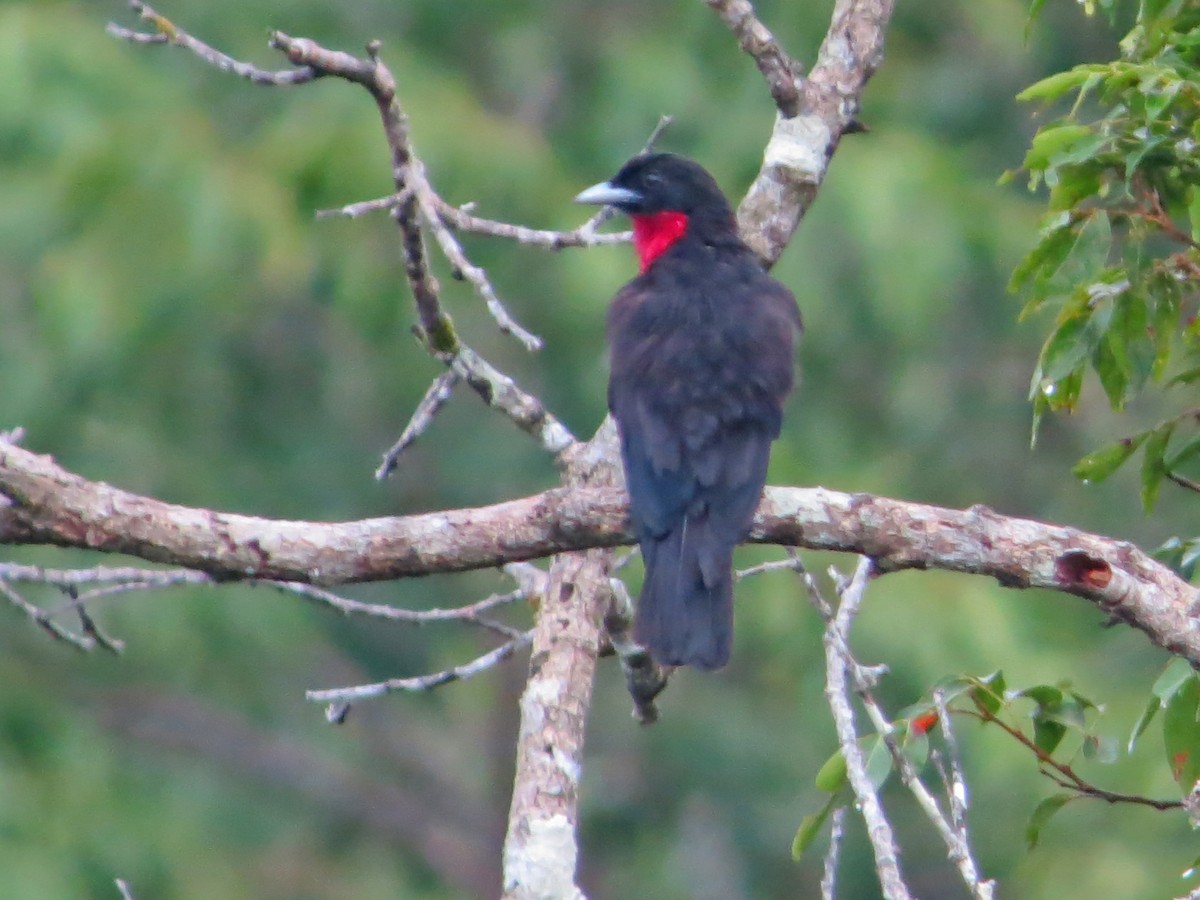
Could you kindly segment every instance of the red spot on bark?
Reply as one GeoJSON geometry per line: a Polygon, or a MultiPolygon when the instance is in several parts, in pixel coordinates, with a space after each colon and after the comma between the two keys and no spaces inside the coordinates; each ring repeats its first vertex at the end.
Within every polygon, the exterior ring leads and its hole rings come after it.
{"type": "Polygon", "coordinates": [[[1106,561],[1093,557],[1082,551],[1072,550],[1061,555],[1055,562],[1055,578],[1061,584],[1068,587],[1083,587],[1097,589],[1107,587],[1112,579],[1112,569],[1106,561]]]}

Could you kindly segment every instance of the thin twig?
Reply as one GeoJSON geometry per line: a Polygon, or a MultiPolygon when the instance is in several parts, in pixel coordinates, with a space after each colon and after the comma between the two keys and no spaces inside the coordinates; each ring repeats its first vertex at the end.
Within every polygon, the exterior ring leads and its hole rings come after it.
{"type": "Polygon", "coordinates": [[[1200,493],[1200,483],[1194,480],[1173,471],[1167,471],[1166,476],[1174,483],[1190,491],[1200,493]]]}
{"type": "Polygon", "coordinates": [[[135,0],[130,0],[129,6],[142,19],[152,24],[158,32],[150,34],[134,31],[112,22],[107,25],[107,32],[112,36],[139,44],[171,43],[185,48],[212,66],[258,84],[281,86],[307,83],[318,77],[320,73],[308,67],[278,71],[268,71],[230,57],[194,37],[148,5],[135,0]]]}
{"type": "Polygon", "coordinates": [[[94,641],[96,645],[116,655],[120,655],[124,649],[124,642],[109,636],[106,632],[102,631],[83,606],[80,605],[75,609],[80,620],[82,633],[87,637],[94,641]]]}
{"type": "Polygon", "coordinates": [[[139,586],[167,587],[182,584],[212,584],[214,579],[205,573],[191,569],[146,569],[128,566],[122,567],[99,566],[79,569],[58,569],[0,561],[0,581],[48,584],[62,588],[77,587],[89,584],[133,583],[139,586]]]}
{"type": "MultiPolygon", "coordinates": [[[[632,232],[598,232],[590,221],[570,231],[537,229],[477,216],[467,209],[475,204],[454,205],[435,193],[430,199],[432,208],[445,226],[453,231],[476,234],[506,239],[521,244],[556,250],[560,249],[629,243],[632,239],[632,232]]],[[[400,194],[392,194],[387,196],[345,205],[341,207],[318,210],[316,218],[348,217],[358,218],[374,212],[390,210],[399,205],[405,197],[400,194]]]]}
{"type": "Polygon", "coordinates": [[[1083,795],[1102,800],[1111,804],[1124,803],[1147,806],[1160,811],[1164,810],[1184,808],[1185,804],[1180,800],[1161,800],[1143,796],[1110,791],[1091,784],[1076,773],[1072,766],[1058,761],[1039,747],[1019,729],[1012,727],[983,706],[977,705],[975,709],[960,709],[956,711],[979,719],[986,724],[995,724],[1035,755],[1039,764],[1039,771],[1057,785],[1083,795]]]}
{"type": "Polygon", "coordinates": [[[410,610],[384,604],[368,603],[343,597],[325,589],[305,583],[264,580],[252,583],[272,588],[310,600],[348,616],[365,616],[418,625],[450,621],[460,621],[480,625],[510,637],[524,633],[483,618],[482,613],[527,599],[526,595],[520,590],[502,594],[494,594],[464,607],[438,608],[423,610],[410,610]]]}
{"type": "Polygon", "coordinates": [[[382,696],[394,692],[426,692],[451,682],[468,680],[506,660],[529,645],[532,639],[532,629],[465,664],[438,672],[415,677],[390,679],[385,681],[342,688],[305,691],[305,699],[315,703],[345,703],[382,696]]]}
{"type": "Polygon", "coordinates": [[[120,893],[122,900],[135,900],[135,896],[132,891],[127,881],[121,878],[115,879],[115,884],[120,893]]]}
{"type": "Polygon", "coordinates": [[[376,480],[384,480],[394,471],[398,464],[399,458],[430,426],[433,420],[451,398],[454,389],[462,380],[462,374],[451,369],[444,372],[436,377],[417,406],[400,436],[384,455],[382,461],[375,473],[376,480]]]}
{"type": "Polygon", "coordinates": [[[840,806],[832,811],[830,842],[824,858],[823,873],[821,881],[821,890],[822,900],[835,900],[836,894],[836,877],[842,839],[844,834],[844,826],[846,811],[846,806],[840,806]]]}
{"type": "Polygon", "coordinates": [[[460,344],[457,352],[449,359],[449,363],[488,405],[501,411],[522,430],[536,438],[543,448],[561,460],[565,451],[577,444],[577,439],[563,423],[549,412],[538,398],[520,388],[514,380],[497,369],[468,346],[460,344]]]}
{"type": "Polygon", "coordinates": [[[404,191],[373,199],[349,204],[336,208],[316,210],[315,217],[319,219],[342,217],[356,219],[377,211],[390,211],[409,198],[410,191],[404,191]]]}
{"type": "Polygon", "coordinates": [[[0,579],[0,596],[21,611],[36,624],[54,638],[70,645],[83,652],[91,652],[96,646],[94,638],[85,635],[81,636],[61,627],[50,618],[47,613],[31,603],[4,581],[0,579]]]}
{"type": "Polygon", "coordinates": [[[947,706],[944,693],[941,689],[934,689],[933,698],[945,747],[948,769],[943,774],[952,821],[955,827],[964,838],[967,834],[966,814],[970,805],[967,783],[963,772],[960,753],[956,735],[947,706]]]}
{"type": "Polygon", "coordinates": [[[540,350],[543,345],[541,338],[533,334],[516,322],[498,296],[484,270],[470,262],[462,248],[438,215],[435,199],[437,195],[429,184],[421,165],[415,161],[408,176],[408,182],[416,194],[423,219],[433,235],[444,255],[458,276],[467,281],[484,301],[486,306],[502,333],[514,336],[530,351],[540,350]]]}
{"type": "Polygon", "coordinates": [[[799,66],[782,48],[772,34],[756,16],[752,4],[747,0],[706,0],[709,6],[714,9],[736,38],[742,50],[751,56],[767,82],[773,99],[781,114],[788,118],[794,117],[800,110],[800,85],[799,66]]]}
{"type": "Polygon", "coordinates": [[[543,247],[555,250],[567,248],[622,244],[632,241],[632,232],[598,232],[590,221],[579,227],[569,231],[560,231],[536,229],[479,217],[449,203],[439,196],[434,196],[433,201],[437,215],[447,227],[459,231],[507,239],[521,244],[543,247]]]}
{"type": "Polygon", "coordinates": [[[832,712],[840,746],[846,762],[848,780],[858,802],[858,809],[866,824],[868,837],[875,855],[876,867],[884,897],[888,900],[910,900],[911,896],[899,867],[899,854],[894,834],[866,769],[849,694],[847,655],[844,651],[850,626],[857,613],[873,568],[872,559],[863,556],[860,561],[850,582],[839,587],[840,605],[826,628],[824,642],[826,658],[826,696],[832,712]]]}
{"type": "MultiPolygon", "coordinates": [[[[845,638],[846,631],[837,631],[829,642],[833,644],[833,651],[839,655],[842,668],[850,677],[855,691],[868,714],[873,726],[884,742],[903,783],[914,797],[945,843],[950,860],[955,864],[971,896],[977,900],[993,900],[995,888],[994,881],[981,879],[978,866],[972,854],[965,819],[965,783],[956,782],[951,792],[952,822],[947,819],[896,741],[895,728],[871,692],[887,669],[882,666],[864,666],[855,659],[845,638]],[[961,811],[955,799],[961,796],[961,811]]],[[[844,616],[848,596],[855,597],[847,586],[839,590],[842,602],[834,620],[844,616]]],[[[810,597],[820,597],[814,585],[808,588],[810,597]]],[[[832,622],[826,635],[835,630],[832,622]]],[[[961,779],[961,772],[956,768],[956,775],[961,779]]],[[[855,573],[855,580],[859,580],[859,572],[855,573]]],[[[859,595],[854,602],[862,602],[859,595]]]]}

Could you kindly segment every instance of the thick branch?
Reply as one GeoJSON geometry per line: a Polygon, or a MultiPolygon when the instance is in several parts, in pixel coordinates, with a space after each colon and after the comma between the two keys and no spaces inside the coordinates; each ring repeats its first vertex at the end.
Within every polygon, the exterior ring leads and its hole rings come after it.
{"type": "MultiPolygon", "coordinates": [[[[381,580],[490,567],[562,552],[632,543],[623,491],[608,487],[565,487],[487,507],[335,523],[272,520],[167,504],[82,478],[59,467],[51,458],[0,443],[0,544],[47,544],[116,552],[204,571],[221,580],[269,579],[327,584],[381,580]]],[[[1154,643],[1200,666],[1200,631],[1194,618],[1197,590],[1132,545],[1065,527],[1003,516],[981,506],[953,510],[868,495],[840,493],[819,488],[767,488],[750,539],[758,542],[869,555],[881,571],[929,567],[993,577],[1008,587],[1042,587],[1076,594],[1146,633],[1154,643]]]]}
{"type": "Polygon", "coordinates": [[[867,82],[882,60],[885,30],[893,11],[894,0],[838,0],[832,15],[830,27],[818,53],[817,61],[801,85],[799,112],[792,116],[780,111],[765,151],[762,167],[738,209],[738,222],[745,240],[768,266],[776,263],[824,180],[830,160],[843,134],[858,127],[856,118],[867,82]]]}
{"type": "MultiPolygon", "coordinates": [[[[503,856],[504,900],[584,900],[575,880],[578,855],[578,809],[587,723],[604,613],[610,603],[609,573],[612,553],[595,549],[557,555],[551,567],[533,633],[528,679],[520,701],[520,722],[514,783],[503,856]]],[[[566,485],[578,488],[612,487],[621,484],[621,472],[614,463],[617,441],[616,430],[610,419],[573,457],[563,475],[566,485]]]]}

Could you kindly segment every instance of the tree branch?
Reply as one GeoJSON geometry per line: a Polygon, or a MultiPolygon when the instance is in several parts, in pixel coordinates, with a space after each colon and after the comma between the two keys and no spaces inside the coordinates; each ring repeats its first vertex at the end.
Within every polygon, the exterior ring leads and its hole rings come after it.
{"type": "MultiPolygon", "coordinates": [[[[113,552],[202,571],[221,581],[263,579],[329,585],[390,579],[483,568],[570,551],[632,544],[624,491],[595,483],[560,488],[486,507],[335,523],[273,520],[180,506],[129,493],[66,471],[49,458],[9,444],[0,444],[0,544],[48,544],[113,552]]],[[[750,539],[755,542],[870,555],[880,571],[934,568],[993,577],[1006,587],[1047,588],[1084,597],[1107,614],[1140,629],[1157,645],[1200,666],[1200,631],[1194,624],[1197,589],[1129,543],[1060,526],[1004,516],[980,506],[954,510],[863,494],[848,494],[817,488],[767,487],[750,539]]]]}
{"type": "Polygon", "coordinates": [[[840,602],[832,617],[827,621],[824,639],[826,662],[826,697],[832,711],[840,748],[846,764],[847,777],[857,802],[857,808],[864,821],[874,854],[882,892],[886,900],[912,900],[899,867],[899,852],[891,826],[882,808],[877,791],[867,772],[849,693],[852,668],[847,647],[849,629],[858,611],[873,568],[871,558],[863,556],[860,560],[852,579],[838,588],[840,602]]]}
{"type": "MultiPolygon", "coordinates": [[[[602,619],[610,603],[611,551],[594,550],[558,554],[553,561],[535,625],[528,677],[521,699],[515,776],[503,856],[503,900],[584,900],[575,880],[578,855],[577,829],[587,716],[602,633],[602,619]]],[[[610,419],[570,462],[563,476],[567,486],[581,490],[621,485],[621,472],[616,463],[617,432],[610,419]]]]}
{"type": "Polygon", "coordinates": [[[743,51],[752,56],[765,79],[778,109],[784,117],[791,118],[800,112],[801,99],[799,88],[801,80],[797,74],[799,66],[780,46],[772,34],[755,15],[753,7],[748,0],[706,0],[734,35],[743,51]]]}
{"type": "Polygon", "coordinates": [[[258,84],[278,86],[303,84],[318,78],[320,73],[309,67],[276,71],[269,71],[235,59],[192,36],[167,18],[148,5],[135,0],[130,0],[129,6],[141,19],[151,24],[156,29],[155,33],[137,32],[111,22],[107,26],[108,33],[121,39],[140,44],[170,43],[185,48],[210,65],[258,84]]]}
{"type": "MultiPolygon", "coordinates": [[[[763,165],[738,209],[738,221],[744,239],[769,267],[777,261],[813,200],[827,173],[828,164],[843,134],[860,128],[856,120],[865,86],[882,60],[885,30],[893,12],[894,0],[837,0],[829,29],[817,55],[817,61],[801,85],[798,112],[792,116],[780,110],[764,153],[763,165]]],[[[737,4],[711,3],[718,8],[737,4]]],[[[799,80],[799,73],[793,65],[793,76],[799,80]]],[[[763,69],[762,56],[755,57],[763,69]]],[[[768,73],[774,95],[774,82],[768,73]]]]}

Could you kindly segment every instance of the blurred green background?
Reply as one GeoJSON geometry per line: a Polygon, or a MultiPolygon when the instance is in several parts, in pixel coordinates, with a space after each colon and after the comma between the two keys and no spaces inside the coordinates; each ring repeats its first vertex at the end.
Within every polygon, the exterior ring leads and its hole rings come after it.
{"type": "MultiPolygon", "coordinates": [[[[371,473],[439,367],[416,345],[394,228],[386,217],[314,221],[313,210],[386,194],[391,179],[373,105],[361,90],[330,81],[293,89],[261,88],[215,71],[175,47],[132,47],[103,33],[108,18],[134,25],[122,2],[0,2],[0,429],[25,426],[26,445],[89,477],[175,502],[274,516],[338,519],[480,504],[552,487],[557,473],[531,441],[464,391],[382,486],[371,473]]],[[[408,630],[346,620],[259,587],[139,593],[92,609],[129,648],[121,659],[56,646],[12,608],[0,608],[0,865],[6,898],[116,897],[113,877],[127,878],[140,898],[464,898],[496,895],[524,661],[429,696],[397,696],[356,707],[344,728],[330,728],[302,691],[444,668],[485,650],[489,639],[454,627],[408,630]]],[[[900,6],[861,117],[871,132],[845,139],[816,205],[776,270],[805,310],[802,376],[770,479],[1049,519],[1153,545],[1190,528],[1188,499],[1166,492],[1152,520],[1141,515],[1132,471],[1093,487],[1070,477],[1071,461],[1155,414],[1148,404],[1118,421],[1095,389],[1076,416],[1049,421],[1031,452],[1026,391],[1045,322],[1015,323],[1019,303],[1003,286],[1037,231],[1038,200],[995,179],[1019,162],[1035,122],[1011,97],[1045,73],[1114,53],[1113,35],[1067,2],[1050,3],[1026,42],[1026,6],[1016,0],[936,0],[900,6]]],[[[666,112],[677,119],[660,146],[699,158],[736,198],[755,174],[774,113],[756,69],[704,4],[406,0],[163,0],[161,12],[228,53],[275,68],[264,34],[271,26],[351,50],[380,37],[434,185],[452,202],[476,201],[481,214],[542,227],[572,227],[584,217],[570,197],[615,170],[666,112]]],[[[788,849],[799,819],[823,802],[811,778],[836,744],[823,700],[819,621],[789,577],[777,574],[741,583],[735,661],[719,676],[685,672],[665,695],[661,724],[638,729],[614,664],[601,665],[585,771],[581,883],[594,898],[816,897],[821,852],[793,864],[788,849]]],[[[903,573],[876,582],[854,639],[861,659],[893,667],[881,694],[897,710],[945,675],[1004,668],[1015,686],[1062,678],[1108,706],[1108,731],[1124,739],[1165,656],[1077,599],[940,573],[903,573]]],[[[1197,846],[1181,817],[1084,801],[1066,808],[1027,853],[1023,824],[1050,786],[1019,747],[962,721],[976,840],[984,870],[1018,898],[1176,896],[1197,846]]],[[[604,414],[603,318],[607,300],[633,269],[629,247],[550,252],[467,238],[517,318],[548,341],[535,356],[498,334],[479,301],[441,267],[446,303],[467,340],[539,396],[580,435],[590,435],[604,414]]],[[[887,789],[918,896],[960,896],[943,849],[905,794],[887,789]]],[[[494,572],[351,589],[350,595],[416,608],[466,603],[511,586],[494,572]]],[[[1131,759],[1081,770],[1108,788],[1168,797],[1174,788],[1152,729],[1131,759]]],[[[832,5],[763,0],[758,12],[802,62],[813,60],[832,5]]],[[[877,896],[865,836],[850,826],[840,882],[847,898],[877,896]]],[[[100,557],[5,547],[7,560],[91,565],[100,557]]],[[[853,562],[811,555],[811,568],[853,562]]],[[[753,547],[742,564],[778,555],[753,547]]]]}

